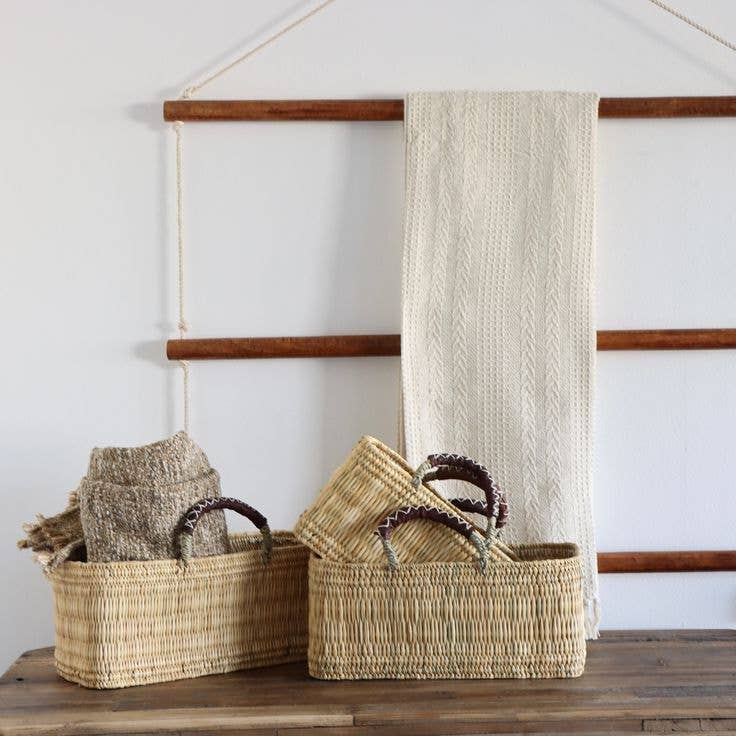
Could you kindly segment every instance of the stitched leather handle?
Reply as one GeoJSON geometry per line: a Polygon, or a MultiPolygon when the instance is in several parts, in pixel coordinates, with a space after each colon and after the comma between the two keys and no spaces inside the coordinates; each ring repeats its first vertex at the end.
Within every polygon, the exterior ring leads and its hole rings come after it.
{"type": "Polygon", "coordinates": [[[469,513],[474,513],[488,517],[492,514],[486,501],[478,499],[468,498],[462,498],[457,498],[449,499],[448,502],[459,510],[469,513]]]}
{"type": "Polygon", "coordinates": [[[429,470],[422,480],[426,481],[454,479],[468,482],[482,489],[486,496],[486,500],[456,498],[451,501],[456,507],[462,510],[483,515],[495,520],[494,527],[498,530],[508,522],[508,505],[503,492],[496,486],[495,494],[486,477],[478,475],[464,468],[452,468],[445,465],[429,470]],[[496,504],[489,504],[488,499],[490,495],[496,499],[496,504]],[[462,508],[459,503],[465,501],[470,502],[462,508]],[[496,515],[494,515],[494,507],[497,503],[496,515]],[[489,495],[489,487],[491,491],[489,495]]]}
{"type": "Polygon", "coordinates": [[[193,551],[193,535],[199,521],[205,514],[215,510],[233,510],[250,520],[259,530],[263,537],[263,545],[262,550],[265,563],[270,559],[273,543],[270,529],[266,517],[245,502],[229,497],[211,497],[202,499],[194,504],[185,512],[180,521],[179,526],[180,560],[185,565],[189,562],[193,551]]]}
{"type": "Polygon", "coordinates": [[[484,572],[487,568],[488,548],[484,539],[471,524],[460,518],[434,507],[421,505],[423,506],[408,506],[400,508],[386,518],[376,530],[376,534],[381,538],[389,565],[393,569],[399,568],[399,562],[391,542],[391,538],[395,530],[402,525],[412,520],[419,519],[426,519],[446,526],[472,542],[478,550],[480,567],[484,572]]]}
{"type": "Polygon", "coordinates": [[[489,519],[489,531],[494,528],[499,529],[505,525],[508,519],[508,505],[503,492],[484,466],[467,457],[450,453],[430,454],[426,460],[417,469],[411,482],[416,486],[425,481],[453,479],[461,480],[472,483],[485,492],[487,509],[484,513],[489,519]]]}

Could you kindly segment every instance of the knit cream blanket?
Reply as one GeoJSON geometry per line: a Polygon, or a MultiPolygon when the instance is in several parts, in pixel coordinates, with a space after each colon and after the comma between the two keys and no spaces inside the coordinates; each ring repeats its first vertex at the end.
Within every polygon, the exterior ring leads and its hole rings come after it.
{"type": "Polygon", "coordinates": [[[416,466],[431,452],[453,452],[471,456],[489,467],[508,494],[511,516],[505,539],[512,542],[573,541],[581,547],[586,563],[585,587],[588,637],[598,636],[597,574],[591,502],[592,437],[591,430],[595,335],[592,313],[594,211],[594,174],[598,96],[592,93],[494,92],[411,93],[406,99],[406,202],[403,277],[402,373],[404,449],[410,463],[416,466]]]}

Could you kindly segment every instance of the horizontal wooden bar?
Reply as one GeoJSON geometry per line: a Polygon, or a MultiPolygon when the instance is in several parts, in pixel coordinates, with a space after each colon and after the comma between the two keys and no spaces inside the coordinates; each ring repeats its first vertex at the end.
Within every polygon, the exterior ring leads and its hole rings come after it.
{"type": "Polygon", "coordinates": [[[404,101],[399,99],[388,99],[384,100],[217,100],[177,100],[164,102],[164,121],[179,121],[333,121],[402,121],[404,113],[404,101]]]}
{"type": "MultiPolygon", "coordinates": [[[[163,103],[163,116],[165,121],[338,121],[401,121],[404,116],[404,103],[403,99],[259,100],[168,100],[163,103]]],[[[603,97],[599,103],[599,118],[670,118],[693,117],[736,117],[736,96],[671,96],[667,97],[603,97]]]]}
{"type": "Polygon", "coordinates": [[[685,551],[617,552],[598,552],[598,572],[603,573],[636,573],[736,571],[736,550],[727,550],[723,551],[685,551]]]}
{"type": "MultiPolygon", "coordinates": [[[[223,338],[177,339],[167,341],[167,358],[174,360],[244,359],[269,358],[319,358],[393,356],[400,355],[401,339],[399,334],[356,335],[223,338]]],[[[605,351],[612,350],[664,350],[731,349],[736,348],[736,329],[730,328],[715,329],[599,331],[597,335],[597,349],[605,351]]]]}
{"type": "Polygon", "coordinates": [[[713,328],[711,329],[678,329],[656,330],[618,330],[598,331],[597,336],[597,349],[601,351],[624,350],[688,350],[711,349],[736,349],[736,328],[713,328]]]}
{"type": "Polygon", "coordinates": [[[382,335],[347,335],[283,337],[211,338],[197,339],[172,339],[167,342],[167,358],[174,360],[242,359],[273,358],[363,357],[378,356],[400,356],[400,334],[384,334],[382,335]]]}

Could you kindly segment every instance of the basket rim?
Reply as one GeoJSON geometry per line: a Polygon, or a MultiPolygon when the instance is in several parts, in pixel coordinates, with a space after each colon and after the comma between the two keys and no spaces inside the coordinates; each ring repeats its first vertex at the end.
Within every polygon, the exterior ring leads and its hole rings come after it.
{"type": "Polygon", "coordinates": [[[407,460],[394,450],[379,439],[371,435],[366,434],[361,436],[356,445],[365,444],[369,444],[389,456],[392,461],[393,461],[411,476],[414,474],[414,470],[409,464],[407,460]]]}
{"type": "MultiPolygon", "coordinates": [[[[176,558],[164,559],[99,562],[73,561],[67,560],[53,570],[48,572],[47,576],[50,580],[59,579],[66,573],[86,573],[91,575],[104,572],[108,574],[114,574],[118,572],[128,572],[133,573],[146,571],[151,572],[178,569],[180,561],[176,558]]],[[[212,555],[192,558],[188,565],[190,574],[196,573],[198,567],[206,565],[210,567],[218,562],[229,562],[235,560],[240,556],[256,554],[260,556],[260,549],[234,551],[220,555],[212,555]]],[[[274,554],[304,547],[289,530],[276,530],[272,532],[274,554]]],[[[256,541],[260,544],[262,537],[261,532],[236,532],[227,534],[230,541],[249,539],[256,541]]]]}
{"type": "MultiPolygon", "coordinates": [[[[582,559],[580,548],[575,543],[539,543],[531,544],[508,545],[515,551],[532,550],[538,549],[561,552],[559,556],[528,560],[522,558],[518,561],[489,558],[488,565],[489,575],[496,569],[507,571],[530,572],[539,571],[553,567],[557,569],[575,567],[579,567],[582,559]]],[[[424,562],[415,562],[401,563],[397,571],[391,571],[385,560],[378,562],[345,562],[325,559],[311,552],[309,566],[356,571],[384,571],[391,572],[472,568],[478,570],[477,560],[463,561],[445,561],[435,560],[424,562]]]]}

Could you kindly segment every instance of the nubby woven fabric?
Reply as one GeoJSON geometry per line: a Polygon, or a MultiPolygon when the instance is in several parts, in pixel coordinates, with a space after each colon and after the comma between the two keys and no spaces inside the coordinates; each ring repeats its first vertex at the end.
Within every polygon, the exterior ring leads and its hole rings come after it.
{"type": "MultiPolygon", "coordinates": [[[[81,519],[89,562],[107,562],[174,558],[178,554],[175,531],[182,514],[194,503],[204,498],[221,496],[219,474],[211,468],[204,452],[182,431],[171,437],[145,446],[129,448],[97,448],[92,451],[87,475],[78,487],[81,519]]],[[[225,520],[222,510],[208,515],[196,530],[195,555],[221,555],[229,551],[225,520]]]]}
{"type": "MultiPolygon", "coordinates": [[[[514,543],[575,542],[582,550],[588,637],[598,635],[597,573],[591,502],[593,369],[595,353],[593,305],[594,174],[598,96],[592,93],[498,92],[411,93],[406,99],[406,202],[403,280],[402,368],[403,429],[406,458],[414,466],[437,449],[461,452],[492,468],[514,511],[505,534],[514,543]]],[[[442,493],[458,495],[452,483],[442,493]]]]}

